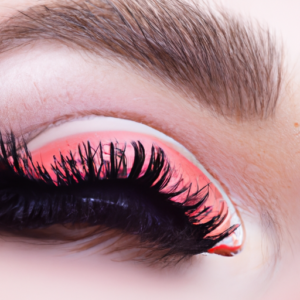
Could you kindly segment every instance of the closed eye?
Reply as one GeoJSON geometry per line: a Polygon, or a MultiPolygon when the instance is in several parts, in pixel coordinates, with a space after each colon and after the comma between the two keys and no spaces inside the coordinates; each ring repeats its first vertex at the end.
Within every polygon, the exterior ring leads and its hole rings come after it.
{"type": "MultiPolygon", "coordinates": [[[[126,144],[127,132],[109,132],[108,136],[118,136],[118,142],[99,141],[96,133],[88,134],[90,140],[74,145],[84,137],[76,135],[45,146],[31,153],[28,149],[26,143],[21,144],[21,148],[17,148],[15,137],[11,134],[7,142],[1,141],[0,220],[1,228],[15,234],[21,235],[27,232],[32,236],[35,229],[38,238],[49,237],[49,231],[40,229],[51,228],[55,225],[93,228],[87,233],[97,236],[102,233],[101,243],[117,235],[111,232],[126,234],[139,240],[136,248],[143,249],[136,258],[152,263],[157,261],[166,263],[179,261],[200,253],[207,252],[213,253],[213,248],[218,245],[216,254],[231,255],[242,247],[235,238],[235,244],[230,245],[222,244],[225,239],[230,240],[236,236],[235,232],[240,225],[231,223],[233,211],[229,211],[227,203],[203,173],[198,168],[197,187],[192,186],[197,180],[188,182],[176,168],[176,164],[172,166],[165,152],[160,146],[150,145],[149,137],[142,136],[144,143],[137,140],[126,144]],[[50,158],[48,154],[54,148],[59,149],[50,158]]],[[[192,175],[195,167],[177,153],[165,146],[172,158],[181,159],[181,163],[192,175]]],[[[122,251],[127,249],[126,243],[122,243],[122,251]]],[[[128,135],[134,138],[134,132],[128,135]]]]}

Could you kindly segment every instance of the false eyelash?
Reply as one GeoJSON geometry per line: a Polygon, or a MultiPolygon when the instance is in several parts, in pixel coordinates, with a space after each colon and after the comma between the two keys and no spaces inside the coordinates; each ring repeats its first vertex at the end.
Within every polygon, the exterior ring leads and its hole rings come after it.
{"type": "Polygon", "coordinates": [[[235,231],[238,225],[234,225],[219,234],[212,236],[207,236],[223,222],[227,215],[221,210],[218,215],[203,223],[196,222],[211,212],[212,208],[204,205],[209,195],[209,185],[197,189],[195,193],[190,193],[191,183],[179,189],[180,181],[169,187],[173,172],[164,152],[160,147],[152,146],[149,162],[147,166],[145,160],[145,149],[140,141],[131,142],[134,152],[134,160],[129,172],[124,148],[119,148],[117,143],[110,143],[109,160],[103,159],[103,147],[100,141],[98,148],[93,149],[88,141],[78,146],[79,161],[74,158],[74,154],[70,151],[67,157],[61,154],[59,158],[54,157],[52,170],[56,175],[56,180],[52,179],[48,171],[43,165],[35,164],[25,142],[17,141],[12,132],[4,142],[0,132],[0,229],[8,231],[21,233],[27,230],[40,230],[56,225],[72,226],[85,223],[88,227],[99,226],[101,233],[113,230],[127,234],[139,240],[139,244],[134,246],[145,250],[143,256],[145,260],[167,261],[176,257],[176,261],[207,251],[235,231]],[[171,200],[175,197],[183,197],[180,202],[171,200]],[[158,252],[162,255],[157,257],[158,252]]]}

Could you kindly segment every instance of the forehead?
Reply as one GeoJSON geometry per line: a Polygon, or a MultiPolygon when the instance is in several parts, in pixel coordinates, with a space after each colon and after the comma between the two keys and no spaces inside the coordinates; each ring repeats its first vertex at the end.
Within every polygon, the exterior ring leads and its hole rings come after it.
{"type": "Polygon", "coordinates": [[[250,16],[256,19],[263,24],[267,24],[270,29],[276,31],[277,33],[282,39],[286,49],[286,58],[294,64],[299,64],[300,48],[300,40],[295,38],[296,30],[300,25],[299,11],[300,7],[300,1],[290,0],[285,1],[283,0],[274,1],[262,0],[246,0],[242,1],[236,0],[225,0],[221,1],[229,8],[234,11],[250,16]]]}

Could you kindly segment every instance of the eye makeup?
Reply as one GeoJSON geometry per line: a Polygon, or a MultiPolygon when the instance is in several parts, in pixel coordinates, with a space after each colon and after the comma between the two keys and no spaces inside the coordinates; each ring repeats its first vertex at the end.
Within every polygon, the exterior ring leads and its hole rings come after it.
{"type": "Polygon", "coordinates": [[[179,144],[161,133],[144,125],[126,120],[101,117],[71,122],[55,127],[28,144],[22,142],[18,148],[13,134],[5,142],[1,139],[0,204],[0,226],[7,230],[39,229],[59,224],[85,224],[89,226],[100,225],[110,229],[122,230],[126,233],[139,238],[141,247],[164,252],[164,257],[175,256],[182,258],[201,253],[213,253],[229,256],[240,251],[243,241],[243,231],[240,220],[231,202],[217,183],[212,181],[203,167],[199,168],[191,154],[179,144]]]}

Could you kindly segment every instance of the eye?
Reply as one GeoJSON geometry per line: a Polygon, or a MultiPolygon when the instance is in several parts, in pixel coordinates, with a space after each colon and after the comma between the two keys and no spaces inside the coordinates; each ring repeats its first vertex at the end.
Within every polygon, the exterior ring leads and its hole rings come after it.
{"type": "Polygon", "coordinates": [[[12,133],[9,138],[1,138],[0,205],[0,223],[2,228],[16,234],[27,232],[45,232],[54,226],[61,225],[71,230],[75,228],[94,229],[88,234],[100,237],[99,241],[106,241],[121,234],[128,237],[114,249],[125,250],[132,247],[132,237],[135,241],[135,247],[140,250],[136,256],[144,260],[177,261],[202,253],[212,253],[230,256],[239,252],[243,242],[243,231],[240,220],[234,207],[220,186],[184,147],[172,139],[149,127],[132,121],[110,118],[98,117],[64,124],[49,130],[33,140],[28,145],[20,140],[16,140],[12,133]]]}

